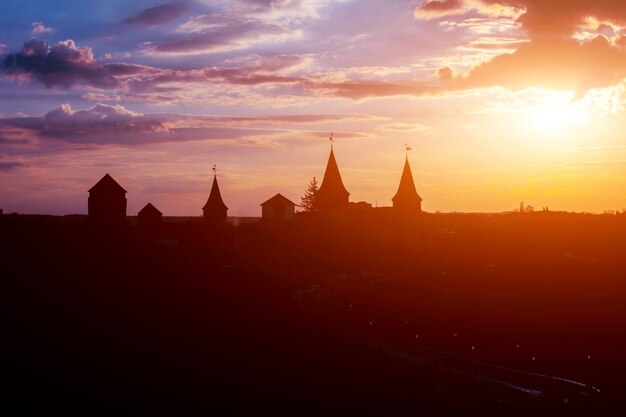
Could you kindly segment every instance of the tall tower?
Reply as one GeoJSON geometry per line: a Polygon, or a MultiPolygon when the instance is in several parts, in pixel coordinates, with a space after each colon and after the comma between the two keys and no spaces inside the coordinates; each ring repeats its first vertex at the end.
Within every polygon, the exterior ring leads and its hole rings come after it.
{"type": "MultiPolygon", "coordinates": [[[[407,153],[403,170],[398,189],[395,195],[392,199],[394,209],[401,210],[405,212],[413,212],[417,213],[421,212],[421,205],[422,199],[417,193],[408,159],[408,153],[407,153]]],[[[411,150],[407,146],[406,151],[411,150]]]]}
{"type": "Polygon", "coordinates": [[[349,194],[343,183],[334,154],[333,145],[333,137],[331,133],[330,139],[331,143],[331,148],[329,157],[323,179],[317,197],[318,206],[320,211],[336,210],[340,210],[348,207],[349,198],[349,194]]]}
{"type": "Polygon", "coordinates": [[[228,208],[223,201],[220,191],[216,176],[216,167],[211,168],[214,172],[214,177],[212,186],[209,197],[204,207],[202,208],[204,221],[214,223],[226,222],[228,208]]]}

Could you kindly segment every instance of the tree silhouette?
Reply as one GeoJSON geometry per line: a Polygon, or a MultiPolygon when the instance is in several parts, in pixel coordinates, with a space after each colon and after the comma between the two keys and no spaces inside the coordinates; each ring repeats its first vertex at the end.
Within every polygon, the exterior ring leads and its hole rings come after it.
{"type": "Polygon", "coordinates": [[[318,209],[318,205],[317,198],[319,189],[318,182],[314,176],[305,191],[305,194],[301,198],[301,204],[299,205],[305,213],[315,213],[318,209]]]}

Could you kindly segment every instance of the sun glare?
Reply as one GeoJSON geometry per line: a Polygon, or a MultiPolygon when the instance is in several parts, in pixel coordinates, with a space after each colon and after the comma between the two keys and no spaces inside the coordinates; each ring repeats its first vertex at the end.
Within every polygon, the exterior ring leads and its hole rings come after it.
{"type": "Polygon", "coordinates": [[[533,109],[532,114],[532,119],[533,127],[541,133],[550,134],[554,134],[561,133],[582,125],[587,122],[587,114],[582,106],[569,100],[552,100],[533,109]]]}

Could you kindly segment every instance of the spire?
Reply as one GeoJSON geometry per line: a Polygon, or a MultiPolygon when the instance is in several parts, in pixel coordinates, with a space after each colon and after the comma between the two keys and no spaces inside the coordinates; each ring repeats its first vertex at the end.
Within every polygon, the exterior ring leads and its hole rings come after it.
{"type": "Polygon", "coordinates": [[[204,219],[210,221],[225,221],[227,213],[228,208],[223,201],[219,187],[216,175],[216,169],[215,164],[212,169],[214,172],[214,176],[212,186],[209,197],[205,205],[202,209],[203,211],[204,219]]]}
{"type": "Polygon", "coordinates": [[[408,151],[410,148],[406,145],[405,150],[407,153],[403,170],[398,189],[395,195],[392,199],[394,208],[405,209],[413,209],[417,211],[421,211],[421,203],[422,199],[417,193],[408,159],[408,151]]]}
{"type": "Polygon", "coordinates": [[[333,145],[333,137],[331,133],[330,139],[331,143],[331,148],[328,161],[322,182],[322,183],[318,192],[318,202],[320,210],[341,208],[347,206],[349,198],[349,193],[343,183],[334,154],[333,145]]]}

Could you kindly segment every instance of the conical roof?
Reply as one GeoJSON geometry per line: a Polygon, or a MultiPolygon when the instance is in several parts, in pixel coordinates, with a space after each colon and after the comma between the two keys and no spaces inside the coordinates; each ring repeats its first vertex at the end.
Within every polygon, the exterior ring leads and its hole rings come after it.
{"type": "Polygon", "coordinates": [[[422,198],[417,193],[408,159],[406,157],[404,167],[398,189],[395,195],[392,199],[395,205],[398,203],[405,205],[408,203],[417,202],[421,202],[422,198]]]}
{"type": "Polygon", "coordinates": [[[95,185],[88,190],[87,192],[110,191],[114,190],[123,192],[124,194],[128,192],[123,188],[107,173],[104,177],[98,181],[95,185]]]}
{"type": "Polygon", "coordinates": [[[203,209],[204,210],[212,208],[227,209],[228,208],[223,201],[220,191],[216,176],[214,176],[214,179],[209,197],[203,209]]]}
{"type": "Polygon", "coordinates": [[[348,202],[349,193],[343,183],[332,147],[330,153],[322,183],[318,192],[318,201],[321,206],[331,206],[340,205],[348,202]]]}

